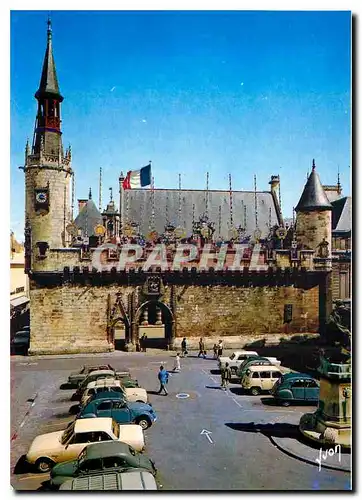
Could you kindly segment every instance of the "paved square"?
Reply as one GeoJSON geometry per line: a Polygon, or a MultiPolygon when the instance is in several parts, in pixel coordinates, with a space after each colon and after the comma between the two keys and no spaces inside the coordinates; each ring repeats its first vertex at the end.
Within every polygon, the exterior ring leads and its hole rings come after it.
{"type": "Polygon", "coordinates": [[[149,398],[158,415],[158,421],[145,432],[146,454],[154,460],[159,471],[159,480],[165,490],[350,490],[350,475],[346,472],[323,468],[318,472],[318,467],[289,456],[275,446],[272,437],[287,434],[299,420],[301,415],[308,411],[314,411],[315,407],[300,406],[284,408],[276,406],[269,395],[253,396],[243,393],[238,384],[231,383],[228,391],[221,390],[216,361],[211,359],[198,359],[196,355],[181,359],[181,373],[171,373],[168,386],[169,396],[157,395],[158,386],[157,373],[161,362],[170,371],[174,365],[173,353],[150,354],[117,352],[108,355],[76,356],[68,358],[54,357],[24,358],[16,356],[11,359],[12,403],[12,416],[11,483],[16,490],[37,490],[48,476],[22,470],[14,469],[20,457],[25,454],[32,440],[39,434],[63,429],[75,417],[69,414],[69,408],[75,403],[70,400],[73,390],[60,390],[61,384],[66,382],[69,373],[85,363],[108,362],[117,369],[129,368],[132,374],[149,393],[149,398]]]}

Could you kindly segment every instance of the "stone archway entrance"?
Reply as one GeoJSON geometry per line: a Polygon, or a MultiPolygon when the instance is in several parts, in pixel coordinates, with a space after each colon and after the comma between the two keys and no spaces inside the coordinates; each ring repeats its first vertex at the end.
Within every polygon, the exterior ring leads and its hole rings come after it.
{"type": "Polygon", "coordinates": [[[139,344],[140,337],[145,333],[147,337],[147,347],[170,348],[172,347],[175,334],[175,319],[170,307],[160,300],[152,299],[142,303],[136,312],[133,324],[135,336],[134,334],[135,343],[139,344]]]}
{"type": "Polygon", "coordinates": [[[114,344],[115,350],[124,350],[125,346],[130,340],[130,329],[127,324],[123,317],[117,317],[112,320],[109,329],[110,342],[114,344]]]}

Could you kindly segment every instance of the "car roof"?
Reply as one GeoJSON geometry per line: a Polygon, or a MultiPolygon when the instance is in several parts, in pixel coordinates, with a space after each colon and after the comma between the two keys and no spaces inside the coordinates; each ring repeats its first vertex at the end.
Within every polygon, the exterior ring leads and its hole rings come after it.
{"type": "Polygon", "coordinates": [[[265,357],[261,356],[256,356],[254,357],[253,357],[249,359],[245,360],[245,364],[250,363],[257,361],[269,361],[269,359],[265,357]]]}
{"type": "Polygon", "coordinates": [[[102,458],[117,455],[125,455],[123,454],[129,455],[130,453],[128,444],[118,441],[108,441],[106,442],[94,443],[87,446],[86,453],[87,459],[102,458]]]}
{"type": "Polygon", "coordinates": [[[303,378],[314,379],[311,375],[303,373],[290,372],[290,373],[283,374],[283,380],[287,380],[295,378],[303,378]]]}
{"type": "Polygon", "coordinates": [[[93,402],[93,401],[101,399],[124,399],[124,394],[121,392],[110,391],[108,392],[100,392],[95,394],[91,401],[93,402]]]}
{"type": "Polygon", "coordinates": [[[97,418],[93,418],[77,419],[75,422],[74,431],[75,433],[90,432],[97,431],[112,430],[112,418],[108,417],[99,417],[97,418]]]}
{"type": "Polygon", "coordinates": [[[85,383],[90,377],[103,377],[101,376],[108,377],[106,376],[115,378],[115,372],[112,370],[94,370],[87,374],[86,378],[84,380],[85,383]]]}
{"type": "Polygon", "coordinates": [[[250,366],[248,369],[251,371],[255,372],[260,371],[276,371],[281,372],[280,368],[279,368],[274,365],[253,365],[255,366],[250,366]]]}
{"type": "Polygon", "coordinates": [[[139,490],[157,490],[157,485],[155,479],[151,473],[141,469],[124,472],[111,472],[99,474],[85,475],[65,481],[60,487],[61,490],[96,491],[100,491],[139,490]]]}
{"type": "Polygon", "coordinates": [[[96,369],[98,370],[102,370],[104,369],[109,370],[109,365],[105,364],[97,364],[95,365],[84,365],[84,368],[88,370],[92,369],[92,370],[96,369]],[[106,367],[108,368],[103,368],[106,367]]]}
{"type": "Polygon", "coordinates": [[[102,378],[91,382],[88,384],[87,389],[102,387],[121,387],[122,385],[120,380],[113,378],[108,378],[104,379],[102,378]]]}
{"type": "Polygon", "coordinates": [[[258,355],[258,353],[254,351],[242,350],[236,350],[238,351],[233,351],[233,353],[238,354],[249,354],[258,355]]]}

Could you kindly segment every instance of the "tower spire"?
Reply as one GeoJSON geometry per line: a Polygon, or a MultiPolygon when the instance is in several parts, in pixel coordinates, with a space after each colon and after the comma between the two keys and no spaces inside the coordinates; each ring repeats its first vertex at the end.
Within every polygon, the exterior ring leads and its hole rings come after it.
{"type": "Polygon", "coordinates": [[[307,181],[300,199],[295,209],[296,212],[304,212],[318,210],[331,210],[332,207],[326,195],[317,172],[314,159],[313,158],[312,167],[312,171],[307,181]]]}
{"type": "Polygon", "coordinates": [[[38,91],[36,92],[35,96],[38,100],[39,97],[56,97],[60,103],[63,99],[60,93],[56,72],[56,69],[53,55],[52,44],[52,30],[50,17],[48,17],[47,26],[47,45],[43,63],[41,78],[38,91]]]}
{"type": "Polygon", "coordinates": [[[47,156],[51,155],[53,158],[57,158],[59,162],[63,160],[62,155],[62,150],[60,109],[63,98],[60,92],[56,72],[52,49],[52,31],[50,18],[48,18],[47,39],[47,44],[43,63],[41,76],[38,90],[36,91],[35,96],[38,102],[38,106],[34,134],[32,154],[40,154],[43,146],[43,153],[47,156]]]}

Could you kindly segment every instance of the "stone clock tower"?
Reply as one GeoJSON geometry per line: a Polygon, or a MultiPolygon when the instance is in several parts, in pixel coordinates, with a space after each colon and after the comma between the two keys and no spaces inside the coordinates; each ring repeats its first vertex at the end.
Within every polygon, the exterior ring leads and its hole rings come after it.
{"type": "Polygon", "coordinates": [[[61,105],[63,98],[59,89],[52,49],[52,32],[50,19],[48,21],[47,44],[39,87],[35,95],[38,102],[38,106],[32,145],[26,144],[24,169],[25,175],[25,207],[26,227],[25,231],[26,255],[26,269],[36,271],[41,262],[49,255],[49,250],[67,247],[68,239],[66,228],[71,219],[70,206],[70,180],[73,173],[71,167],[71,151],[69,147],[65,153],[63,151],[61,125],[61,105]]]}

